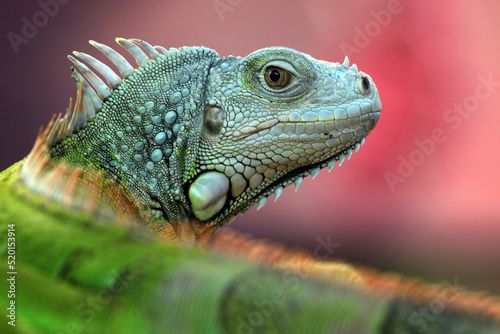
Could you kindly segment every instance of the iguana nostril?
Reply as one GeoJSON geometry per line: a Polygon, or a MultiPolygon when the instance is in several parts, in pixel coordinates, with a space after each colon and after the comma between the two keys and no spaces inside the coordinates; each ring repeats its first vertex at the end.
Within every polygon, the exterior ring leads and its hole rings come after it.
{"type": "Polygon", "coordinates": [[[371,87],[369,79],[365,76],[363,76],[362,79],[362,87],[365,93],[368,94],[370,93],[370,89],[371,87]]]}

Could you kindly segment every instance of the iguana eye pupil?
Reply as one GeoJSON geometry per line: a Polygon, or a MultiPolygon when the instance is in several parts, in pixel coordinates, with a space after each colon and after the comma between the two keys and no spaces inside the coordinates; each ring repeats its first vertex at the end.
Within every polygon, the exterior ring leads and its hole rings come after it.
{"type": "Polygon", "coordinates": [[[280,78],[280,74],[278,70],[274,69],[270,72],[269,76],[270,80],[274,82],[278,81],[280,78]]]}
{"type": "Polygon", "coordinates": [[[281,68],[275,67],[271,67],[267,68],[264,75],[266,83],[271,87],[275,88],[279,88],[287,86],[290,83],[291,79],[291,74],[287,71],[281,68]]]}

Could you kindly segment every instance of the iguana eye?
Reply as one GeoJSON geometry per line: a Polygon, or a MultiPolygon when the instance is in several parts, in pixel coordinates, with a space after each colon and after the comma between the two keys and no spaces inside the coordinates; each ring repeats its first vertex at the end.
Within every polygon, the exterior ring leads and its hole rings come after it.
{"type": "Polygon", "coordinates": [[[290,83],[292,76],[289,72],[281,68],[272,66],[266,69],[264,75],[265,80],[267,84],[271,87],[276,88],[281,88],[286,86],[290,83]]]}

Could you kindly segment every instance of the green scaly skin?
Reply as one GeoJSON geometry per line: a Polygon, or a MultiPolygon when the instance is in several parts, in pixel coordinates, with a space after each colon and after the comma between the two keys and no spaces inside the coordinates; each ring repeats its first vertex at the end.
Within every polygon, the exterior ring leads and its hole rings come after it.
{"type": "MultiPolygon", "coordinates": [[[[408,302],[385,298],[340,284],[329,284],[300,276],[289,271],[274,270],[219,254],[160,242],[138,231],[47,201],[39,196],[31,195],[16,182],[18,165],[0,174],[0,195],[1,243],[5,249],[8,224],[15,224],[16,244],[16,328],[9,326],[4,319],[0,324],[3,333],[100,333],[367,333],[412,333],[419,328],[408,320],[419,307],[408,302]]],[[[497,324],[477,316],[471,317],[445,311],[428,324],[426,333],[499,333],[497,324]]],[[[11,301],[4,292],[0,297],[0,303],[5,311],[11,301]]],[[[8,272],[5,250],[1,256],[0,267],[3,272],[8,272]]],[[[0,288],[6,292],[10,286],[3,279],[0,288]]]]}
{"type": "MultiPolygon", "coordinates": [[[[15,298],[8,297],[9,283],[2,279],[0,304],[5,311],[13,299],[16,307],[16,327],[10,326],[5,318],[0,323],[1,332],[38,333],[385,333],[421,332],[410,320],[420,305],[388,296],[382,296],[343,281],[329,282],[300,275],[291,271],[274,269],[201,249],[166,243],[150,233],[146,225],[161,233],[168,225],[193,224],[220,226],[255,203],[262,205],[268,195],[279,196],[285,186],[293,182],[300,185],[302,178],[349,156],[376,124],[381,106],[375,86],[367,75],[350,66],[321,62],[291,49],[273,48],[260,50],[245,58],[232,57],[218,58],[214,51],[204,48],[188,48],[166,51],[160,56],[145,42],[134,41],[150,52],[152,60],[132,47],[130,41],[118,40],[134,55],[141,67],[133,72],[120,60],[113,61],[125,78],[121,83],[108,71],[100,72],[113,89],[108,91],[87,73],[81,63],[75,62],[97,92],[98,98],[82,76],[74,73],[80,92],[75,111],[49,125],[28,157],[0,174],[1,270],[6,273],[13,270],[7,266],[9,226],[15,225],[15,298]],[[266,87],[266,70],[271,66],[293,77],[285,86],[266,87]]],[[[449,309],[428,324],[426,333],[498,333],[498,325],[485,316],[449,309]]]]}
{"type": "MultiPolygon", "coordinates": [[[[386,303],[343,288],[329,288],[323,283],[306,280],[292,273],[283,273],[259,267],[250,263],[192,248],[185,248],[156,241],[136,231],[54,204],[47,203],[43,198],[27,194],[17,186],[10,187],[17,174],[8,170],[1,174],[0,189],[0,213],[2,236],[1,244],[5,246],[8,224],[15,224],[16,242],[16,308],[17,312],[16,329],[26,333],[58,333],[73,332],[88,333],[153,333],[162,330],[167,333],[237,333],[238,328],[260,320],[253,319],[252,312],[261,312],[266,321],[255,328],[255,332],[279,332],[300,333],[302,329],[309,328],[320,333],[345,326],[369,332],[368,328],[376,328],[381,320],[380,311],[385,309],[386,303]]],[[[0,268],[7,273],[5,252],[3,252],[0,268]]],[[[9,301],[4,292],[0,297],[3,310],[9,301]]],[[[9,290],[6,281],[2,279],[2,291],[9,290]]],[[[0,326],[9,329],[4,318],[0,326]]]]}

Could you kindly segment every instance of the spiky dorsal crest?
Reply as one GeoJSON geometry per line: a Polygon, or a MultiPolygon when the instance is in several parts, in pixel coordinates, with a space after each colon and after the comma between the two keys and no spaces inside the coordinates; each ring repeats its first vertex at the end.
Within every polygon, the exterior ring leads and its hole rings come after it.
{"type": "MultiPolygon", "coordinates": [[[[105,55],[118,69],[122,77],[115,73],[110,67],[93,57],[87,54],[74,51],[73,54],[91,66],[106,80],[107,84],[86,65],[72,56],[67,56],[81,73],[72,68],[72,76],[76,83],[77,87],[77,99],[73,111],[70,113],[71,105],[64,116],[60,116],[53,121],[52,132],[46,137],[49,148],[53,146],[64,139],[84,128],[88,122],[94,120],[96,114],[101,110],[104,100],[111,96],[112,92],[122,83],[122,81],[132,75],[136,69],[120,54],[108,46],[91,40],[89,43],[95,47],[105,55]]],[[[164,54],[171,52],[163,47],[159,46],[154,47],[144,41],[137,39],[132,39],[116,38],[117,43],[123,47],[133,56],[137,63],[139,68],[145,66],[150,60],[157,59],[160,55],[159,51],[164,54]],[[143,47],[149,54],[148,56],[139,46],[143,47]]]]}
{"type": "MultiPolygon", "coordinates": [[[[136,72],[160,57],[175,58],[186,52],[216,53],[212,50],[194,47],[168,50],[160,46],[153,46],[143,40],[118,38],[116,42],[128,51],[134,58],[138,66],[134,67],[120,54],[108,46],[91,40],[90,43],[105,55],[117,68],[120,76],[107,65],[90,55],[76,51],[72,53],[81,60],[68,56],[74,65],[71,69],[77,88],[77,98],[73,109],[71,100],[65,114],[54,115],[46,128],[41,128],[33,148],[21,168],[21,182],[34,192],[50,200],[94,214],[106,211],[109,218],[120,221],[142,221],[149,218],[141,215],[141,204],[122,187],[104,175],[103,171],[87,167],[71,166],[64,162],[54,162],[50,157],[50,149],[65,139],[86,128],[88,123],[93,121],[105,102],[122,83],[136,72]],[[93,68],[92,71],[86,64],[93,68]]],[[[208,229],[188,224],[181,224],[175,227],[168,225],[166,229],[161,231],[167,240],[189,244],[201,242],[211,235],[213,228],[208,229]]]]}
{"type": "MultiPolygon", "coordinates": [[[[83,74],[83,76],[72,67],[72,77],[75,81],[77,86],[77,99],[72,110],[72,98],[65,114],[54,115],[45,129],[41,128],[36,139],[34,146],[22,166],[20,172],[21,181],[33,192],[53,201],[94,214],[105,211],[107,215],[111,214],[113,219],[119,221],[131,221],[139,217],[138,206],[130,201],[125,190],[115,185],[111,181],[105,182],[102,173],[96,170],[83,169],[77,166],[70,166],[63,163],[53,164],[48,153],[51,147],[82,129],[95,118],[95,114],[101,109],[103,100],[110,96],[113,89],[119,86],[123,80],[106,65],[91,56],[81,53],[74,53],[87,62],[101,74],[112,88],[110,88],[94,73],[84,64],[69,55],[69,58],[83,74]],[[111,206],[106,210],[99,198],[104,194],[109,197],[107,205],[111,206]]],[[[134,68],[118,53],[105,45],[90,41],[93,45],[106,55],[117,67],[124,78],[133,74],[134,68]]],[[[128,50],[135,58],[139,65],[144,65],[150,59],[132,42],[118,37],[117,42],[128,50]]],[[[156,58],[160,55],[148,43],[138,40],[133,40],[149,50],[152,57],[156,58]]]]}

